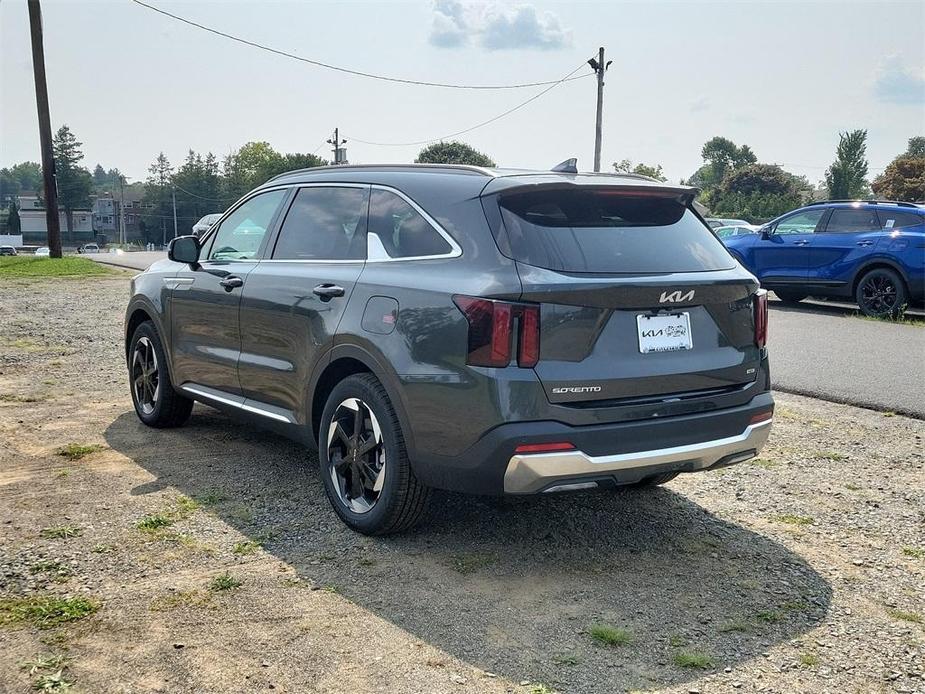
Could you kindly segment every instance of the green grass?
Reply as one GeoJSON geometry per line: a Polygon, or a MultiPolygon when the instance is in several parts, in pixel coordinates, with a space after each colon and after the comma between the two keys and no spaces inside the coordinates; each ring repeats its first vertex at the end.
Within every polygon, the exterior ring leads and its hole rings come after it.
{"type": "Polygon", "coordinates": [[[72,657],[59,654],[51,654],[37,656],[30,660],[23,662],[19,668],[25,671],[31,676],[39,673],[43,671],[53,671],[60,670],[68,665],[73,659],[72,657]]]}
{"type": "Polygon", "coordinates": [[[65,564],[58,561],[41,561],[35,563],[30,566],[30,572],[34,574],[43,573],[51,576],[58,582],[64,581],[73,574],[73,570],[65,564]]]}
{"type": "Polygon", "coordinates": [[[67,691],[74,685],[74,682],[66,677],[63,670],[56,671],[58,672],[42,674],[33,682],[32,689],[38,691],[50,692],[67,691]]]}
{"type": "Polygon", "coordinates": [[[759,458],[754,458],[749,461],[748,460],[748,464],[760,467],[766,469],[768,469],[779,466],[781,462],[770,459],[757,457],[759,458]]]}
{"type": "Polygon", "coordinates": [[[150,534],[155,534],[181,520],[187,519],[201,507],[199,502],[187,496],[181,495],[176,498],[171,506],[160,512],[146,515],[135,524],[137,528],[150,534]]]}
{"type": "Polygon", "coordinates": [[[136,523],[136,527],[147,532],[153,532],[168,527],[173,524],[174,520],[166,515],[162,514],[151,514],[145,516],[136,523]]]}
{"type": "Polygon", "coordinates": [[[530,694],[557,694],[555,690],[543,683],[531,683],[527,691],[530,694]]]}
{"type": "Polygon", "coordinates": [[[902,547],[902,554],[909,557],[921,559],[925,558],[925,549],[921,548],[911,547],[902,547]]]}
{"type": "Polygon", "coordinates": [[[732,620],[721,625],[718,630],[721,633],[725,633],[738,632],[743,633],[749,631],[749,626],[747,622],[740,620],[732,620]]]}
{"type": "Polygon", "coordinates": [[[615,627],[605,624],[595,624],[588,627],[588,633],[593,640],[600,644],[608,646],[619,646],[626,645],[632,642],[632,634],[627,630],[615,627]]]}
{"type": "Polygon", "coordinates": [[[452,567],[461,574],[468,575],[496,563],[497,559],[494,555],[482,553],[467,553],[455,555],[451,558],[452,567]]]}
{"type": "Polygon", "coordinates": [[[581,662],[579,658],[573,655],[567,654],[559,654],[552,657],[552,662],[557,665],[562,665],[573,666],[577,665],[581,662]]]}
{"type": "Polygon", "coordinates": [[[93,453],[104,449],[104,446],[96,444],[82,444],[72,442],[56,450],[56,455],[64,457],[72,461],[77,461],[93,453]]]}
{"type": "Polygon", "coordinates": [[[812,525],[816,522],[812,517],[792,514],[785,514],[776,517],[775,519],[780,522],[785,524],[794,525],[802,527],[812,525]]]}
{"type": "Polygon", "coordinates": [[[692,669],[708,669],[714,667],[714,660],[708,655],[698,651],[682,651],[675,654],[673,658],[674,662],[678,667],[692,669]]]}
{"type": "Polygon", "coordinates": [[[93,614],[99,609],[99,603],[84,597],[66,598],[61,598],[53,596],[31,596],[29,597],[0,599],[0,625],[30,623],[41,629],[47,629],[61,624],[78,620],[93,614]]]}
{"type": "Polygon", "coordinates": [[[248,555],[256,553],[260,546],[258,543],[250,540],[246,540],[235,543],[232,549],[232,553],[239,555],[248,555]]]}
{"type": "Polygon", "coordinates": [[[898,609],[888,609],[887,611],[889,615],[895,619],[916,624],[921,624],[925,623],[922,616],[917,613],[898,609]]]}
{"type": "Polygon", "coordinates": [[[757,612],[756,617],[757,621],[768,624],[777,623],[782,619],[782,615],[778,612],[773,610],[765,610],[757,612]]]}
{"type": "Polygon", "coordinates": [[[807,667],[813,667],[817,666],[820,662],[819,657],[815,654],[806,652],[808,653],[801,653],[799,657],[799,661],[802,666],[807,667]]]}
{"type": "Polygon", "coordinates": [[[43,257],[16,256],[12,257],[0,257],[0,278],[45,278],[83,276],[101,276],[118,274],[113,270],[106,266],[84,258],[74,257],[66,257],[58,259],[43,257]]]}
{"type": "Polygon", "coordinates": [[[834,461],[838,462],[847,460],[848,456],[838,451],[825,450],[823,451],[817,451],[813,453],[813,457],[817,459],[834,461]]]}
{"type": "Polygon", "coordinates": [[[228,572],[217,576],[210,583],[209,587],[213,592],[217,592],[235,589],[243,585],[243,581],[232,576],[228,572]]]}
{"type": "Polygon", "coordinates": [[[40,536],[44,538],[61,539],[68,539],[72,537],[78,537],[81,533],[81,529],[71,526],[44,527],[40,532],[40,536]]]}

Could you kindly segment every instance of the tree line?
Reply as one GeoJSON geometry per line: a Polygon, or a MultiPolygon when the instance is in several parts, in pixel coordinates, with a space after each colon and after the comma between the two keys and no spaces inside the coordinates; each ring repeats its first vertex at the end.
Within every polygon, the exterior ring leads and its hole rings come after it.
{"type": "MultiPolygon", "coordinates": [[[[211,151],[204,154],[191,150],[176,168],[162,151],[150,166],[146,180],[129,186],[118,168],[106,169],[98,163],[92,172],[83,166],[82,144],[66,124],[54,134],[53,145],[60,204],[65,213],[68,233],[72,230],[72,211],[89,208],[92,196],[108,194],[119,200],[120,188],[143,192],[140,226],[145,241],[156,242],[173,234],[174,199],[176,195],[176,217],[184,232],[203,215],[222,211],[242,195],[274,176],[295,169],[326,165],[330,162],[314,154],[277,152],[266,141],[249,142],[219,160],[211,151]]],[[[910,137],[907,150],[899,154],[874,181],[868,181],[867,130],[841,132],[833,161],[819,186],[813,186],[805,176],[795,176],[776,164],[761,163],[749,145],[738,145],[726,137],[713,137],[701,147],[702,164],[689,178],[680,182],[700,188],[699,199],[714,215],[744,218],[754,222],[766,221],[815,199],[862,199],[874,196],[901,201],[925,201],[925,137],[910,137]]],[[[12,198],[23,193],[42,192],[41,166],[33,161],[0,169],[0,202],[8,201],[3,230],[18,229],[18,217],[12,198]]],[[[415,159],[415,163],[444,163],[496,167],[494,159],[465,143],[454,141],[436,143],[423,148],[415,159]]],[[[623,160],[613,163],[614,172],[641,174],[660,181],[667,180],[661,166],[623,160]]]]}

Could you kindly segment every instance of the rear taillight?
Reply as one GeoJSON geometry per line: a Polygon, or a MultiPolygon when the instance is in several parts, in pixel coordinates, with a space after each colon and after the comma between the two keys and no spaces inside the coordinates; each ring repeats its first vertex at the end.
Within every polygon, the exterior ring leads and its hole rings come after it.
{"type": "Polygon", "coordinates": [[[768,329],[768,312],[767,291],[763,289],[759,289],[757,293],[753,296],[754,330],[755,341],[758,347],[765,347],[767,343],[768,329]]]}
{"type": "Polygon", "coordinates": [[[517,363],[519,367],[529,368],[535,366],[539,358],[539,306],[535,304],[513,303],[459,295],[454,295],[453,301],[465,316],[469,325],[468,334],[467,364],[476,366],[505,367],[510,364],[512,357],[512,339],[515,318],[518,322],[518,346],[517,363]]]}

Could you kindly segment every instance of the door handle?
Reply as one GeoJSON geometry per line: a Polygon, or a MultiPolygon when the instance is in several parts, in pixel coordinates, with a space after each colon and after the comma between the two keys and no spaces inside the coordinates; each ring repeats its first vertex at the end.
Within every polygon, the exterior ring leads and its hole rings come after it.
{"type": "Polygon", "coordinates": [[[873,243],[873,242],[869,240],[865,240],[863,241],[858,241],[856,245],[863,247],[868,247],[874,244],[873,243]]]}
{"type": "Polygon", "coordinates": [[[232,291],[234,288],[238,288],[242,286],[244,282],[242,278],[235,276],[230,276],[220,280],[219,284],[228,292],[232,291]]]}
{"type": "Polygon", "coordinates": [[[313,293],[318,296],[321,297],[322,301],[329,301],[331,298],[343,296],[345,292],[344,288],[333,284],[329,284],[320,284],[313,288],[313,293]]]}
{"type": "Polygon", "coordinates": [[[805,240],[797,240],[792,242],[795,245],[801,246],[805,245],[809,243],[809,241],[805,240]]]}

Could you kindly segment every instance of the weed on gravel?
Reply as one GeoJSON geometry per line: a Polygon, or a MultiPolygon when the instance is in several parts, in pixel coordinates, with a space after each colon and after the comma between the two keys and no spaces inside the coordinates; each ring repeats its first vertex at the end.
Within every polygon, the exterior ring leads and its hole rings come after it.
{"type": "Polygon", "coordinates": [[[588,627],[588,633],[594,641],[602,645],[611,646],[620,646],[627,645],[632,642],[632,634],[627,630],[615,627],[605,624],[595,624],[588,627]]]}
{"type": "Polygon", "coordinates": [[[774,517],[777,521],[785,524],[803,527],[812,525],[816,522],[813,517],[793,514],[784,514],[774,517]]]}
{"type": "Polygon", "coordinates": [[[678,667],[692,669],[708,669],[714,667],[714,662],[711,656],[698,651],[682,651],[674,654],[673,661],[678,667]]]}
{"type": "Polygon", "coordinates": [[[212,597],[210,593],[200,590],[190,590],[188,591],[178,591],[157,597],[150,603],[150,610],[157,612],[167,611],[182,607],[200,607],[210,604],[212,597]]]}
{"type": "Polygon", "coordinates": [[[80,536],[83,532],[77,527],[67,526],[60,526],[48,527],[41,529],[40,534],[41,538],[54,539],[67,539],[80,536]]]}
{"type": "Polygon", "coordinates": [[[143,516],[136,524],[137,528],[150,534],[156,534],[179,521],[187,519],[200,507],[198,502],[189,497],[181,495],[175,499],[169,507],[159,512],[143,516]]]}
{"type": "Polygon", "coordinates": [[[104,450],[104,446],[97,444],[84,444],[73,442],[57,449],[56,455],[67,458],[68,460],[77,461],[93,453],[104,450]]]}
{"type": "Polygon", "coordinates": [[[63,598],[47,595],[0,599],[0,625],[12,625],[22,623],[30,623],[42,630],[61,624],[78,620],[93,614],[99,609],[100,605],[97,601],[83,597],[63,598]]]}
{"type": "Polygon", "coordinates": [[[32,689],[38,691],[53,692],[69,690],[76,682],[67,678],[62,669],[54,673],[48,673],[40,675],[33,683],[32,689]]]}
{"type": "Polygon", "coordinates": [[[218,592],[230,590],[237,588],[243,585],[243,581],[232,576],[227,572],[214,577],[209,586],[209,589],[214,592],[218,592]]]}
{"type": "Polygon", "coordinates": [[[922,616],[914,612],[891,608],[887,610],[888,614],[895,619],[916,624],[923,624],[924,621],[922,616]]]}
{"type": "Polygon", "coordinates": [[[921,559],[925,557],[925,549],[913,547],[902,547],[902,553],[904,556],[921,559]]]}
{"type": "Polygon", "coordinates": [[[247,540],[243,541],[240,541],[234,544],[232,548],[232,553],[240,556],[255,554],[260,547],[260,544],[251,540],[247,540]]]}

